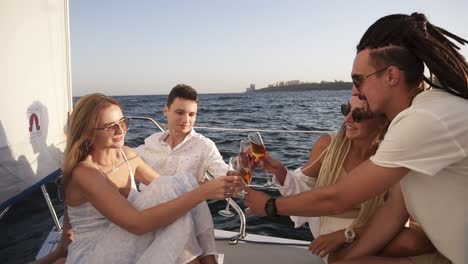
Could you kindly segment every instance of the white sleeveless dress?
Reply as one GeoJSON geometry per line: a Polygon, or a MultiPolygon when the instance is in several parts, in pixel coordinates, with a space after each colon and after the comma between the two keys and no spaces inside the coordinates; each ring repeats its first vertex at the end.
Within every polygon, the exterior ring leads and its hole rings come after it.
{"type": "MultiPolygon", "coordinates": [[[[91,203],[87,202],[79,206],[68,206],[68,212],[71,226],[74,233],[74,241],[69,245],[66,263],[168,263],[181,264],[189,262],[199,256],[216,255],[214,239],[213,223],[206,201],[200,204],[168,226],[159,229],[140,236],[130,233],[106,219],[91,203]]],[[[176,198],[184,193],[196,188],[198,184],[193,176],[188,176],[182,173],[174,176],[161,176],[152,182],[144,192],[140,193],[136,189],[133,172],[123,151],[121,151],[127,165],[131,180],[131,189],[127,199],[135,208],[142,210],[176,198]]],[[[104,173],[95,166],[104,177],[107,177],[104,173]]]]}

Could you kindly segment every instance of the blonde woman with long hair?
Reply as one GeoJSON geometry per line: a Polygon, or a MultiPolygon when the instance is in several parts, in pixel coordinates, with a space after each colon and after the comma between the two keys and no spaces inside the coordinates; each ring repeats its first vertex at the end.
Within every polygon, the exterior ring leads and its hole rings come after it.
{"type": "Polygon", "coordinates": [[[64,160],[63,177],[65,200],[68,210],[68,217],[74,233],[74,239],[68,248],[67,263],[155,263],[214,263],[214,243],[212,239],[211,219],[201,219],[208,215],[205,199],[224,199],[231,196],[233,188],[239,185],[238,176],[224,176],[199,186],[194,177],[183,175],[169,176],[160,176],[147,165],[142,160],[131,148],[124,146],[124,140],[129,124],[129,119],[123,116],[122,106],[115,99],[99,94],[90,94],[79,99],[71,115],[64,160]],[[147,191],[140,193],[136,190],[134,178],[148,186],[147,191]]]}
{"type": "MultiPolygon", "coordinates": [[[[344,116],[344,123],[336,133],[321,136],[312,148],[309,159],[304,166],[293,171],[288,171],[282,163],[267,154],[264,160],[259,162],[260,166],[275,175],[274,179],[279,190],[283,196],[290,196],[314,189],[335,184],[350,171],[366,160],[376,152],[379,143],[385,133],[388,122],[385,116],[372,114],[368,109],[367,101],[360,99],[356,96],[352,96],[347,104],[341,105],[341,111],[344,116]]],[[[326,256],[346,244],[352,242],[359,237],[361,228],[369,219],[384,200],[384,194],[381,194],[340,214],[317,217],[303,217],[291,216],[291,220],[295,223],[295,227],[300,227],[307,221],[315,239],[314,239],[308,249],[313,253],[327,260],[326,256]]],[[[397,254],[395,251],[400,251],[398,254],[405,254],[405,250],[399,244],[388,247],[387,254],[397,254]]],[[[413,241],[424,244],[427,239],[423,233],[417,231],[416,237],[412,235],[413,241]]]]}

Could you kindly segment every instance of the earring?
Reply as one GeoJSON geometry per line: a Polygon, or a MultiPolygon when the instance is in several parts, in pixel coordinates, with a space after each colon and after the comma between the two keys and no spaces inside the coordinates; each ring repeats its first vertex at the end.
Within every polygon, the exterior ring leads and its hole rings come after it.
{"type": "Polygon", "coordinates": [[[89,141],[85,141],[85,148],[86,152],[89,152],[90,142],[89,141]]]}

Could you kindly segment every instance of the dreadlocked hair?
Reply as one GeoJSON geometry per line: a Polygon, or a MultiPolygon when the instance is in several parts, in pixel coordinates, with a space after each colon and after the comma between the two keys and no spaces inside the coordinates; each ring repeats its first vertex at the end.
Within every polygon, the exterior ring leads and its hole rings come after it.
{"type": "Polygon", "coordinates": [[[421,13],[414,13],[409,16],[401,14],[394,14],[381,18],[368,28],[357,46],[357,53],[365,49],[370,49],[370,55],[373,63],[381,66],[387,64],[384,66],[394,65],[403,70],[408,80],[408,84],[413,84],[419,80],[423,80],[431,86],[443,89],[457,96],[468,99],[468,65],[466,59],[457,51],[460,49],[453,41],[463,45],[468,44],[468,41],[444,29],[431,24],[427,19],[425,15],[421,13]],[[424,76],[424,64],[430,70],[431,78],[424,76]],[[433,81],[437,79],[438,84],[433,81]]]}

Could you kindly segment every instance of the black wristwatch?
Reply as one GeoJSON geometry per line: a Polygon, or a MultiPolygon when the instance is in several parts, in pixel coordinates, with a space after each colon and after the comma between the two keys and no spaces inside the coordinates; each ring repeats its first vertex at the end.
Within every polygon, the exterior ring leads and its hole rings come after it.
{"type": "Polygon", "coordinates": [[[271,218],[275,218],[279,216],[277,213],[276,200],[276,198],[270,198],[266,203],[264,208],[267,216],[271,218]]]}

